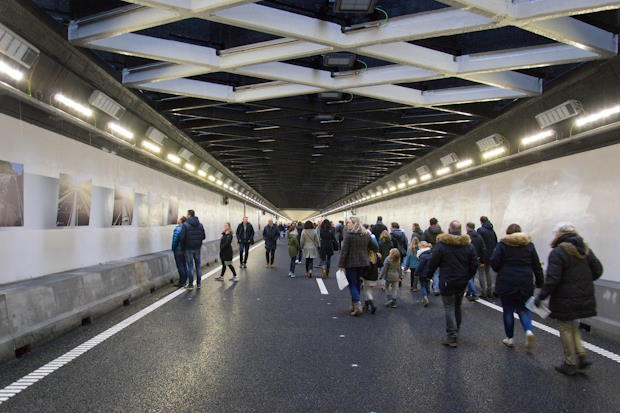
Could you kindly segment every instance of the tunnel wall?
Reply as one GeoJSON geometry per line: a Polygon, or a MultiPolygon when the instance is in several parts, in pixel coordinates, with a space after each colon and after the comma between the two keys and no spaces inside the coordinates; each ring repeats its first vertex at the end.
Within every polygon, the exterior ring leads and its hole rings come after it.
{"type": "MultiPolygon", "coordinates": [[[[40,276],[166,250],[170,248],[173,225],[140,226],[136,217],[138,209],[144,208],[150,193],[165,199],[177,197],[179,215],[193,208],[206,229],[206,243],[216,241],[225,222],[230,221],[234,229],[243,216],[244,204],[230,197],[228,206],[222,203],[223,195],[202,188],[128,160],[16,119],[0,114],[0,160],[24,164],[24,227],[0,227],[0,285],[35,278],[40,276]],[[60,173],[92,178],[92,203],[89,226],[77,227],[55,227],[60,173]],[[115,185],[130,188],[135,192],[134,221],[131,226],[112,226],[112,205],[115,185]]],[[[247,204],[246,213],[258,232],[258,220],[263,226],[270,216],[262,216],[258,209],[247,204]]]]}

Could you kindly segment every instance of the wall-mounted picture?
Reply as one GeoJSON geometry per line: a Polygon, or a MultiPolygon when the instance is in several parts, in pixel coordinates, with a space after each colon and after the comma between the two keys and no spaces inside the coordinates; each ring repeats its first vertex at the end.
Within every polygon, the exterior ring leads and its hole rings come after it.
{"type": "Polygon", "coordinates": [[[0,160],[0,227],[23,226],[24,222],[23,214],[24,208],[24,169],[23,164],[13,163],[0,160]]]}
{"type": "Polygon", "coordinates": [[[170,197],[169,199],[167,213],[167,225],[172,225],[176,224],[179,216],[178,215],[179,204],[178,199],[177,197],[170,197]]]}
{"type": "Polygon", "coordinates": [[[131,188],[121,187],[115,187],[114,198],[114,203],[112,225],[115,226],[121,226],[132,225],[134,204],[134,193],[131,188]]]}
{"type": "Polygon", "coordinates": [[[92,178],[88,178],[80,176],[74,176],[62,173],[60,173],[58,203],[56,226],[88,226],[90,221],[90,215],[92,200],[92,178]]]}
{"type": "Polygon", "coordinates": [[[152,226],[159,226],[163,225],[163,205],[162,198],[159,194],[153,193],[148,193],[148,203],[149,225],[152,226]]]}

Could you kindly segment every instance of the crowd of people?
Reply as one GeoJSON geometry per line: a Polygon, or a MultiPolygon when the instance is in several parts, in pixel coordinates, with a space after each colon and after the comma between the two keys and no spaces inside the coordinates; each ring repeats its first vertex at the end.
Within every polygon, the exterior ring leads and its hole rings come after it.
{"type": "MultiPolygon", "coordinates": [[[[353,316],[377,312],[373,292],[378,286],[387,293],[386,307],[395,309],[405,275],[410,272],[410,289],[412,293],[420,292],[423,307],[431,305],[430,295],[441,297],[445,314],[445,335],[442,344],[451,348],[458,347],[462,316],[461,305],[464,298],[474,302],[481,297],[491,300],[499,299],[502,305],[505,336],[501,343],[510,348],[514,347],[514,312],[518,315],[526,337],[525,346],[529,352],[533,349],[532,315],[526,305],[529,299],[539,309],[547,298],[551,318],[556,319],[564,352],[564,362],[555,368],[563,374],[572,375],[589,367],[591,362],[586,358],[579,331],[578,320],[596,315],[593,281],[602,276],[603,266],[572,224],[564,223],[556,226],[545,276],[536,249],[529,236],[516,224],[509,225],[504,236],[499,239],[491,222],[486,216],[481,216],[479,227],[469,221],[464,232],[460,221],[452,220],[445,234],[435,218],[431,218],[427,229],[423,231],[418,223],[413,223],[411,239],[407,238],[397,222],[391,222],[389,230],[380,215],[374,225],[362,224],[358,217],[353,216],[334,225],[327,219],[276,225],[270,218],[262,233],[265,246],[266,268],[273,268],[278,239],[285,236],[290,260],[288,277],[295,278],[296,264],[305,263],[305,276],[312,279],[314,260],[320,259],[323,279],[330,276],[332,256],[340,250],[337,268],[345,273],[351,298],[349,312],[353,316]]],[[[200,288],[200,247],[205,237],[203,227],[191,209],[174,230],[172,247],[180,276],[180,287],[193,288],[193,265],[196,269],[197,288],[200,288]]],[[[221,275],[215,279],[221,282],[228,267],[232,273],[231,281],[238,282],[239,278],[232,263],[233,255],[231,226],[226,222],[220,241],[221,275]]],[[[239,247],[240,269],[247,268],[248,249],[254,242],[254,229],[245,216],[235,232],[239,247]]]]}

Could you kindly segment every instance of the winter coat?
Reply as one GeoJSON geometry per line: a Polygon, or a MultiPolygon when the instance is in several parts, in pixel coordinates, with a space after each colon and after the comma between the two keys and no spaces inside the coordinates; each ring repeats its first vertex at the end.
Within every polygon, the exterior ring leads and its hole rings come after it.
{"type": "Polygon", "coordinates": [[[528,235],[523,233],[513,233],[503,238],[497,245],[495,251],[490,259],[490,265],[497,273],[495,289],[496,294],[502,297],[509,297],[525,301],[534,294],[534,277],[537,288],[540,288],[543,283],[543,273],[538,255],[534,245],[528,235]]]}
{"type": "Polygon", "coordinates": [[[243,223],[239,224],[236,231],[236,237],[239,244],[254,244],[254,230],[252,224],[248,222],[246,226],[245,236],[244,233],[243,223]]]}
{"type": "Polygon", "coordinates": [[[428,229],[424,231],[423,236],[423,240],[428,242],[433,246],[435,246],[437,242],[437,239],[436,241],[438,235],[444,233],[439,225],[433,225],[428,228],[428,229]]]}
{"type": "Polygon", "coordinates": [[[344,227],[342,224],[338,223],[335,228],[337,239],[341,241],[343,239],[344,227]]]}
{"type": "Polygon", "coordinates": [[[232,262],[233,257],[233,253],[232,244],[233,236],[231,232],[222,233],[220,241],[220,253],[219,255],[221,260],[225,262],[232,262]]]}
{"type": "MultiPolygon", "coordinates": [[[[416,276],[421,280],[426,279],[431,256],[432,256],[431,248],[425,248],[419,250],[417,254],[418,256],[418,266],[415,270],[414,276],[416,276]]],[[[430,277],[432,279],[432,273],[430,277]]]]}
{"type": "Polygon", "coordinates": [[[424,240],[424,233],[420,230],[416,231],[413,231],[412,234],[411,238],[411,242],[413,242],[413,239],[416,238],[420,241],[424,240]]]}
{"type": "Polygon", "coordinates": [[[313,229],[304,229],[302,232],[300,245],[303,252],[303,258],[319,258],[319,250],[320,242],[315,230],[313,229]]]}
{"type": "Polygon", "coordinates": [[[381,256],[381,258],[379,262],[379,268],[383,267],[383,262],[386,257],[388,256],[390,251],[393,247],[391,240],[383,240],[378,242],[378,250],[381,256]]]}
{"type": "Polygon", "coordinates": [[[381,272],[381,279],[385,279],[388,282],[394,282],[398,281],[403,278],[402,270],[400,265],[400,261],[393,263],[388,255],[384,260],[381,272]]]}
{"type": "Polygon", "coordinates": [[[377,240],[379,240],[382,232],[388,230],[388,228],[384,225],[382,221],[377,221],[377,223],[371,226],[371,230],[372,234],[374,234],[377,240]]]}
{"type": "Polygon", "coordinates": [[[418,267],[419,263],[419,260],[417,256],[418,249],[416,248],[412,253],[411,250],[408,250],[408,253],[405,258],[403,262],[403,265],[405,269],[414,269],[414,270],[418,267]]]}
{"type": "Polygon", "coordinates": [[[401,229],[397,228],[392,231],[391,236],[393,248],[397,248],[401,255],[401,260],[407,255],[408,247],[408,241],[406,235],[401,229]]]}
{"type": "Polygon", "coordinates": [[[472,230],[473,231],[468,231],[467,235],[469,236],[476,253],[479,258],[481,263],[487,262],[484,260],[487,259],[486,246],[482,237],[476,231],[472,230]]]}
{"type": "Polygon", "coordinates": [[[264,227],[263,234],[263,238],[265,242],[265,248],[268,250],[275,250],[277,246],[277,240],[279,239],[280,235],[278,228],[274,225],[271,227],[268,225],[264,227]]]}
{"type": "Polygon", "coordinates": [[[375,262],[375,264],[370,263],[370,265],[368,266],[366,271],[362,277],[364,280],[373,281],[377,281],[379,276],[378,271],[378,266],[375,262]]]}
{"type": "Polygon", "coordinates": [[[601,263],[592,251],[579,235],[573,233],[563,235],[552,243],[553,249],[549,255],[547,272],[544,285],[539,295],[542,300],[551,295],[549,305],[551,312],[551,317],[560,320],[567,321],[596,316],[596,305],[593,281],[598,279],[603,274],[603,268],[601,263]]]}
{"type": "Polygon", "coordinates": [[[320,254],[321,258],[325,258],[334,254],[334,243],[336,242],[335,231],[332,227],[328,229],[320,229],[320,254]]]}
{"type": "Polygon", "coordinates": [[[488,262],[494,251],[497,244],[497,237],[495,232],[493,228],[493,224],[489,221],[484,223],[476,230],[480,234],[484,241],[486,249],[486,254],[482,262],[488,262]]]}
{"type": "Polygon", "coordinates": [[[476,274],[479,264],[479,260],[472,245],[468,235],[441,234],[437,238],[437,244],[433,249],[431,259],[426,274],[426,278],[431,278],[438,267],[439,269],[439,284],[442,295],[448,295],[462,293],[467,285],[468,281],[476,274]]]}
{"type": "Polygon", "coordinates": [[[345,234],[339,257],[338,266],[340,268],[350,268],[369,267],[369,258],[368,249],[376,252],[378,251],[378,247],[371,239],[370,235],[364,231],[360,233],[355,233],[347,231],[345,234]]]}
{"type": "Polygon", "coordinates": [[[174,229],[173,233],[172,242],[172,251],[182,251],[182,247],[180,241],[180,236],[182,229],[182,225],[177,225],[174,229]]]}
{"type": "Polygon", "coordinates": [[[296,232],[295,234],[291,229],[287,234],[289,256],[292,258],[297,256],[301,248],[299,242],[296,232]]]}
{"type": "Polygon", "coordinates": [[[186,220],[182,227],[182,229],[179,237],[183,250],[198,250],[202,247],[202,242],[206,237],[204,228],[196,216],[192,216],[186,220]]]}

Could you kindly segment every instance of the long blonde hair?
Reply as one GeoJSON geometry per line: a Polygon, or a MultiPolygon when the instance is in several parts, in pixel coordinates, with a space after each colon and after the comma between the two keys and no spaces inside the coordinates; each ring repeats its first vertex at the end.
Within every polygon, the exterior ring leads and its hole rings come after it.
{"type": "Polygon", "coordinates": [[[413,254],[417,252],[418,249],[419,251],[420,245],[420,241],[417,237],[413,237],[410,245],[409,252],[411,254],[413,254]]]}
{"type": "Polygon", "coordinates": [[[396,248],[392,248],[389,253],[389,258],[392,265],[399,265],[401,256],[399,250],[396,248]]]}
{"type": "Polygon", "coordinates": [[[353,228],[349,231],[352,233],[360,233],[364,232],[364,230],[362,226],[358,217],[349,217],[348,219],[352,222],[353,226],[353,228]]]}
{"type": "Polygon", "coordinates": [[[388,231],[384,229],[380,235],[380,241],[391,241],[391,237],[388,231]]]}

